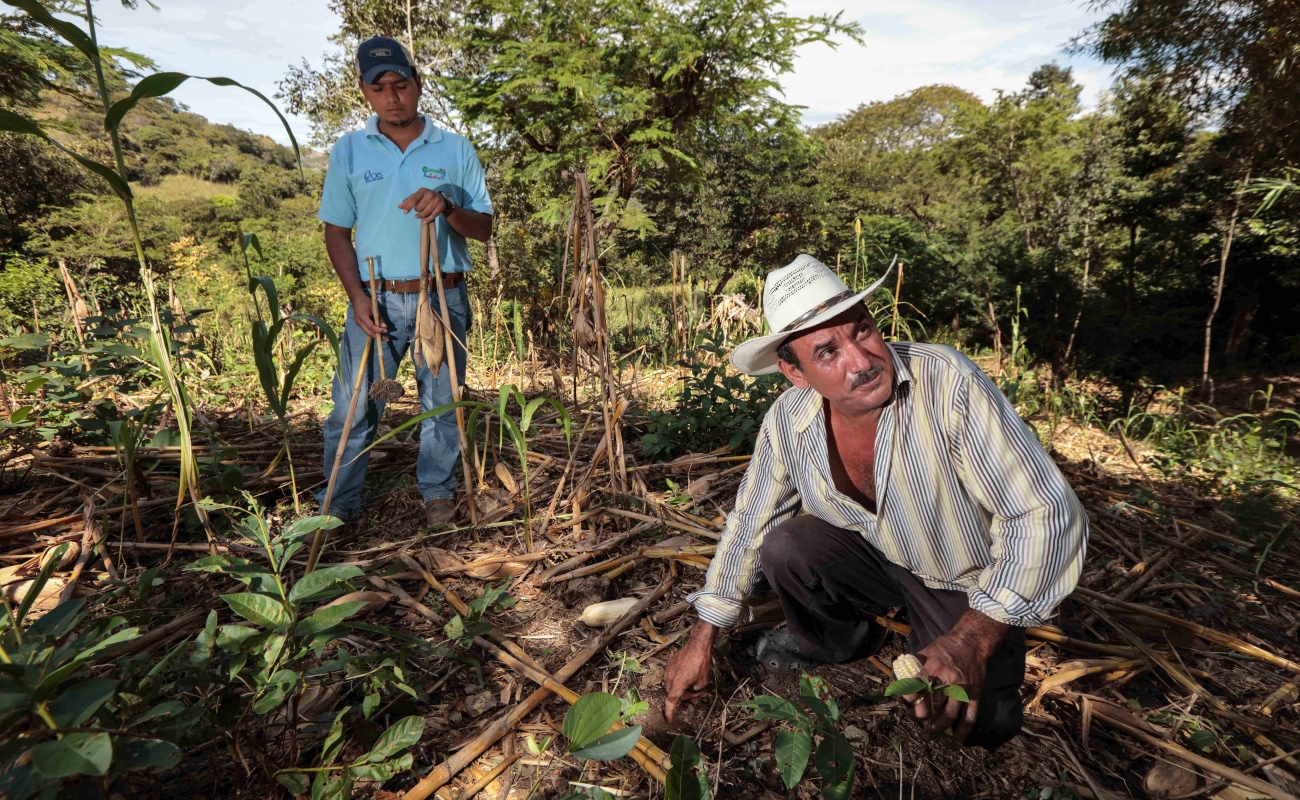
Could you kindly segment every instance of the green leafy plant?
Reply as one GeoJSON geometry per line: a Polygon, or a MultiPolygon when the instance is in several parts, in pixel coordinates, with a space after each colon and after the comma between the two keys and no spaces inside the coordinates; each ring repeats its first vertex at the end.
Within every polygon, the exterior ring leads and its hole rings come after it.
{"type": "Polygon", "coordinates": [[[622,703],[618,697],[607,693],[597,692],[582,696],[566,713],[563,723],[563,733],[569,744],[570,753],[576,757],[596,761],[612,761],[627,755],[635,746],[640,737],[642,726],[621,727],[616,730],[611,730],[620,720],[622,703]]]}
{"type": "Polygon", "coordinates": [[[85,599],[69,599],[31,623],[29,619],[35,601],[42,595],[68,544],[58,546],[30,585],[16,610],[2,594],[3,612],[0,625],[0,729],[13,734],[0,747],[0,766],[7,766],[0,778],[0,792],[12,800],[51,796],[67,782],[96,777],[109,783],[131,771],[167,769],[179,762],[181,751],[165,738],[162,726],[150,725],[146,716],[132,713],[122,694],[122,679],[97,676],[91,668],[109,658],[140,636],[140,630],[120,616],[92,619],[85,599]]]}
{"type": "Polygon", "coordinates": [[[459,401],[443,405],[414,416],[375,441],[370,447],[413,427],[428,419],[458,408],[464,408],[472,411],[466,422],[467,436],[471,436],[469,449],[473,453],[477,446],[473,434],[478,431],[480,418],[486,414],[493,414],[499,421],[498,449],[502,448],[507,435],[516,453],[524,479],[523,496],[525,507],[525,535],[527,547],[532,550],[530,490],[528,460],[528,435],[538,409],[549,404],[555,409],[566,434],[566,443],[571,446],[572,423],[567,411],[561,402],[553,398],[542,396],[530,400],[512,384],[500,387],[497,404],[493,405],[482,401],[459,401]],[[510,412],[511,401],[520,408],[517,420],[510,412]]]}
{"type": "Polygon", "coordinates": [[[704,772],[704,764],[700,753],[693,740],[683,735],[678,735],[674,740],[669,753],[670,765],[666,775],[665,788],[665,800],[708,800],[711,796],[709,784],[704,772]]]}
{"type": "Polygon", "coordinates": [[[274,279],[267,275],[253,276],[248,259],[248,250],[250,246],[261,256],[261,245],[255,234],[240,234],[240,246],[248,279],[247,287],[257,309],[258,317],[252,324],[252,344],[253,358],[266,401],[280,424],[283,442],[281,454],[286,458],[290,474],[295,513],[301,512],[290,438],[289,405],[296,380],[306,360],[322,340],[313,337],[296,350],[287,369],[277,362],[277,348],[282,352],[291,322],[301,322],[314,326],[328,341],[337,359],[340,341],[332,326],[324,320],[312,314],[281,315],[279,298],[274,279]],[[265,297],[266,312],[262,312],[262,304],[258,299],[259,288],[265,297]]]}
{"type": "Polygon", "coordinates": [[[678,364],[690,372],[683,380],[683,388],[675,409],[670,413],[660,414],[651,420],[641,440],[642,450],[652,458],[662,460],[678,454],[685,448],[699,453],[726,445],[735,453],[751,453],[765,413],[785,388],[781,376],[762,376],[755,378],[737,375],[727,364],[728,345],[719,331],[705,331],[700,350],[678,364]]]}
{"type": "Polygon", "coordinates": [[[847,800],[851,793],[855,772],[854,757],[848,740],[839,729],[840,711],[823,679],[805,673],[801,675],[799,704],[775,696],[761,695],[741,705],[754,709],[754,720],[772,719],[785,723],[778,732],[775,747],[776,764],[786,789],[793,789],[802,780],[810,759],[814,762],[821,780],[821,795],[828,800],[847,800]]]}
{"type": "Polygon", "coordinates": [[[368,780],[380,783],[411,769],[413,758],[408,750],[420,740],[426,722],[420,716],[408,716],[391,725],[379,738],[368,752],[346,763],[340,763],[339,759],[346,741],[343,722],[352,707],[345,707],[335,715],[321,749],[320,767],[282,770],[275,775],[276,781],[297,795],[310,794],[311,800],[346,800],[352,796],[353,786],[356,780],[368,780]]]}
{"type": "Polygon", "coordinates": [[[960,702],[969,702],[969,697],[964,688],[958,685],[935,684],[929,676],[920,675],[915,677],[905,678],[893,681],[886,689],[885,696],[889,697],[921,693],[932,693],[937,692],[960,702]]]}
{"type": "MultiPolygon", "coordinates": [[[[9,109],[0,109],[0,130],[36,137],[68,154],[81,166],[104,180],[123,203],[139,267],[143,295],[148,307],[150,353],[170,400],[181,447],[180,475],[177,489],[179,505],[187,493],[193,501],[199,500],[198,475],[192,443],[192,404],[180,371],[173,357],[173,335],[162,319],[153,270],[148,262],[137,216],[134,194],[130,186],[119,129],[123,119],[142,99],[165,96],[192,76],[177,72],[158,73],[142,78],[126,98],[113,103],[105,76],[105,54],[98,45],[96,23],[91,0],[84,0],[86,29],[56,16],[39,0],[3,0],[6,4],[21,10],[35,23],[54,31],[84,55],[94,68],[98,98],[102,104],[105,129],[109,136],[115,163],[111,167],[74,152],[49,135],[37,121],[9,109]]],[[[257,91],[224,77],[198,78],[220,86],[234,86],[250,92],[272,108],[285,126],[301,169],[301,154],[288,122],[270,100],[257,91]]],[[[205,512],[199,511],[200,518],[206,522],[205,512]]]]}

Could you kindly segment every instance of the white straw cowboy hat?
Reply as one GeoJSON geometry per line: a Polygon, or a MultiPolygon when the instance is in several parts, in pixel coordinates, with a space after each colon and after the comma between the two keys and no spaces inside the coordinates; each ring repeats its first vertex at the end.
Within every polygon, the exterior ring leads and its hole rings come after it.
{"type": "Polygon", "coordinates": [[[892,269],[894,261],[881,277],[862,292],[855,293],[827,266],[810,255],[801,254],[792,263],[769,274],[764,288],[763,299],[764,312],[771,334],[752,338],[738,345],[731,354],[730,361],[738,371],[752,375],[772,374],[779,371],[776,351],[783,341],[795,333],[815,327],[848,310],[879,288],[892,269]]]}

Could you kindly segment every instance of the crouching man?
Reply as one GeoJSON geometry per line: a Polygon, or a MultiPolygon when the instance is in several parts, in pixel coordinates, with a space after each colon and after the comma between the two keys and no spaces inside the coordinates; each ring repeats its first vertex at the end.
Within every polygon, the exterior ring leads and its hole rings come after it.
{"type": "Polygon", "coordinates": [[[859,294],[849,290],[827,266],[803,254],[767,278],[763,305],[772,334],[747,340],[733,351],[730,362],[740,371],[754,375],[782,372],[792,384],[767,413],[750,464],[702,590],[690,596],[700,617],[687,643],[668,664],[666,715],[672,721],[677,703],[708,686],[713,634],[740,621],[760,571],[781,601],[788,625],[759,639],[759,661],[770,670],[791,671],[864,658],[879,650],[886,632],[872,617],[901,606],[912,628],[907,646],[936,684],[960,684],[970,699],[966,704],[937,693],[903,698],[931,736],[948,731],[960,742],[994,749],[1020,732],[1022,717],[1020,690],[1025,668],[1025,628],[1041,624],[1076,584],[1085,554],[1088,520],[1069,484],[994,383],[969,359],[945,345],[886,343],[862,302],[885,278],[859,294]]]}

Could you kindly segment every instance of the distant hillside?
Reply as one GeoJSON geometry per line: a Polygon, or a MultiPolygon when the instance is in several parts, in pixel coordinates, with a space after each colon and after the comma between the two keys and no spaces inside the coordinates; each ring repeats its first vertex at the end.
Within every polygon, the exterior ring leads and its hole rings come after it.
{"type": "MultiPolygon", "coordinates": [[[[246,169],[268,166],[285,170],[297,168],[292,149],[278,144],[274,140],[227,125],[215,124],[168,98],[143,100],[125,119],[121,129],[131,181],[147,187],[157,184],[169,175],[180,175],[220,184],[235,184],[246,169]]],[[[39,115],[48,121],[69,127],[73,139],[101,141],[106,150],[107,140],[103,132],[102,115],[61,94],[45,93],[39,115]]]]}

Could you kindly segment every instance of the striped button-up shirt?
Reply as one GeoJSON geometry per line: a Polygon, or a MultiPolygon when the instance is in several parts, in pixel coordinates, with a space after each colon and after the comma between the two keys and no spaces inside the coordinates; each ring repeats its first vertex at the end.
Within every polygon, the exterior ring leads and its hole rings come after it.
{"type": "Polygon", "coordinates": [[[701,619],[725,628],[739,621],[760,569],[759,549],[767,533],[802,510],[836,526],[859,532],[890,561],[911,571],[929,587],[967,592],[970,607],[1006,624],[1038,626],[1076,585],[1085,554],[1088,518],[1069,484],[1004,395],[977,365],[950,347],[929,344],[899,343],[890,345],[896,392],[880,417],[875,445],[876,514],[836,489],[829,466],[824,400],[811,389],[790,388],[767,413],[749,466],[702,590],[690,596],[701,619]]]}

